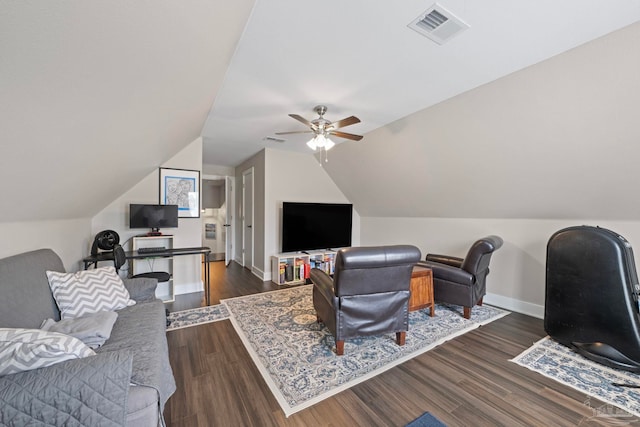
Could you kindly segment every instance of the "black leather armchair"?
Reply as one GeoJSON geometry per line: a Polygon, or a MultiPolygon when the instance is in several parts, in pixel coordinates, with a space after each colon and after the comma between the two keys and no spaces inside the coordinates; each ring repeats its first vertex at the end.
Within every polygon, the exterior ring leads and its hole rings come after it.
{"type": "Polygon", "coordinates": [[[421,254],[417,247],[409,245],[395,245],[397,246],[355,247],[338,250],[333,279],[320,269],[311,269],[310,276],[313,283],[313,302],[319,322],[323,322],[335,337],[337,355],[343,355],[345,339],[362,336],[378,335],[395,332],[397,345],[404,345],[405,337],[408,326],[408,303],[410,294],[409,289],[412,271],[415,264],[419,262],[421,254]]]}
{"type": "Polygon", "coordinates": [[[482,305],[482,300],[486,292],[486,277],[489,273],[489,265],[492,254],[503,245],[503,240],[497,236],[489,236],[476,241],[468,251],[464,259],[446,255],[428,254],[425,261],[418,264],[432,269],[434,286],[434,299],[441,302],[463,306],[464,317],[469,320],[471,313],[471,308],[476,305],[482,305]]]}

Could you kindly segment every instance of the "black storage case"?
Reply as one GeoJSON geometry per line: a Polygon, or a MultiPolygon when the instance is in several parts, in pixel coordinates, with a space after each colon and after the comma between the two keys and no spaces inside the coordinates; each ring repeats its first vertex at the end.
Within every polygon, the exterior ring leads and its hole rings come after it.
{"type": "Polygon", "coordinates": [[[552,235],[547,246],[545,310],[544,327],[549,336],[561,343],[573,348],[586,357],[608,366],[634,372],[640,372],[640,321],[638,305],[638,281],[632,248],[626,239],[614,232],[603,228],[587,226],[576,226],[560,230],[552,235]]]}

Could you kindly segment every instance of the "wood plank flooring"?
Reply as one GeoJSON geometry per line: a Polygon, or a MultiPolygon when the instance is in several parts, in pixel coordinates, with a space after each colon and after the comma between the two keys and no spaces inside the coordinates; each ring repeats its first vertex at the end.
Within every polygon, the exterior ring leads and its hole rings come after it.
{"type": "MultiPolygon", "coordinates": [[[[165,418],[169,426],[403,426],[428,410],[448,426],[553,426],[640,425],[639,418],[614,420],[596,415],[595,409],[605,404],[508,361],[545,335],[542,320],[519,314],[514,313],[455,339],[369,380],[286,418],[228,320],[168,332],[170,358],[178,389],[166,404],[165,418]]],[[[214,305],[221,299],[271,290],[279,287],[269,282],[263,282],[235,263],[225,268],[223,262],[212,263],[211,301],[214,305]]],[[[169,309],[177,311],[202,304],[202,294],[178,297],[169,309]]]]}

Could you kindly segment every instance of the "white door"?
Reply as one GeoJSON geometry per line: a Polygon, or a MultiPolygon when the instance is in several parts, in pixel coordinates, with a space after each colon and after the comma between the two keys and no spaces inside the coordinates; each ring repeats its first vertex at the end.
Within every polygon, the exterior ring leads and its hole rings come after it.
{"type": "Polygon", "coordinates": [[[253,242],[254,238],[253,227],[253,167],[243,172],[243,266],[252,270],[253,264],[253,242]]]}
{"type": "Polygon", "coordinates": [[[228,266],[233,256],[233,240],[234,242],[233,234],[234,226],[233,228],[234,196],[235,192],[233,190],[234,182],[234,178],[227,176],[225,179],[225,189],[226,211],[226,220],[223,225],[225,232],[226,239],[225,242],[225,265],[228,266]]]}

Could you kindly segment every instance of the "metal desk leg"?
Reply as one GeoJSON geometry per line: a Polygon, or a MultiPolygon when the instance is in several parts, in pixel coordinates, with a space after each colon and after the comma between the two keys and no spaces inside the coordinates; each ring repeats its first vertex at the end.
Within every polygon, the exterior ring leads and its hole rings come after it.
{"type": "Polygon", "coordinates": [[[205,253],[205,261],[206,265],[205,270],[205,293],[206,305],[209,306],[210,304],[210,288],[209,290],[210,282],[210,260],[209,253],[205,253]]]}

